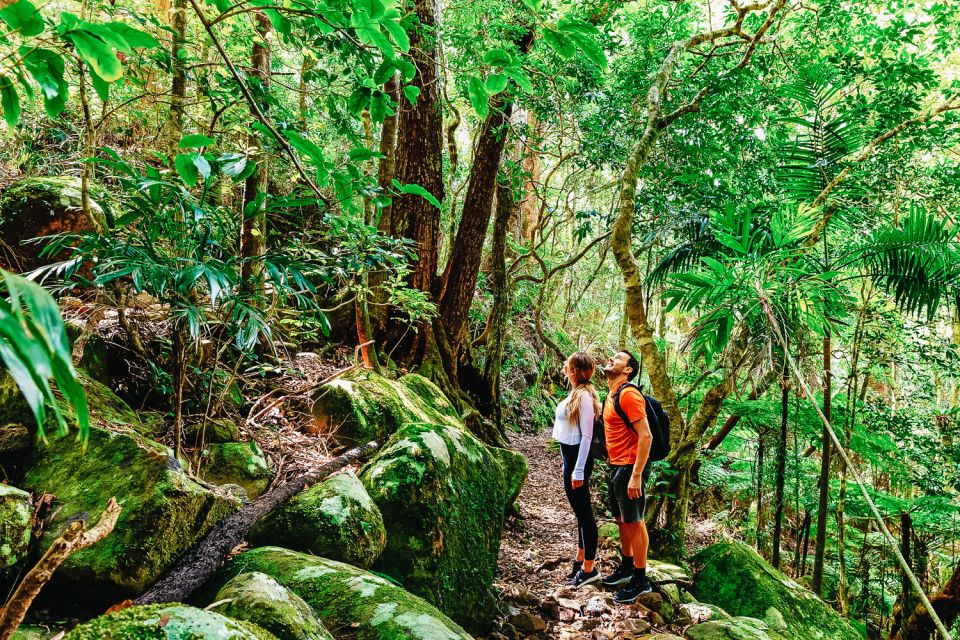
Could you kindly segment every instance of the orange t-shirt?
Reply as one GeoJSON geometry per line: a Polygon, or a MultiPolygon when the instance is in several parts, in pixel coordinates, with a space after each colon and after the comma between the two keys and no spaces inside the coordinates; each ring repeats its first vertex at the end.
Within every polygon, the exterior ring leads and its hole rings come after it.
{"type": "MultiPolygon", "coordinates": [[[[637,447],[639,438],[632,427],[626,426],[613,406],[613,393],[611,393],[604,406],[603,419],[608,456],[611,465],[630,465],[636,463],[637,447]]],[[[619,398],[620,407],[633,424],[646,417],[645,400],[640,392],[633,386],[622,389],[619,398]]]]}

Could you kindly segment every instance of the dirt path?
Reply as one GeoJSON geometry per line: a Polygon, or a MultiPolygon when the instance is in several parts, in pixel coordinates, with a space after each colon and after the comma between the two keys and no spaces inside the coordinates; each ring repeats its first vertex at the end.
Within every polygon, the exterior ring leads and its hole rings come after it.
{"type": "MultiPolygon", "coordinates": [[[[511,434],[512,446],[527,457],[529,468],[529,476],[518,501],[521,518],[511,520],[504,532],[499,559],[498,587],[504,595],[500,630],[490,638],[549,638],[566,639],[639,638],[658,631],[667,631],[660,616],[652,611],[658,609],[659,595],[655,594],[644,603],[624,606],[614,604],[611,593],[590,585],[575,591],[563,585],[576,549],[576,522],[563,490],[559,451],[549,448],[549,433],[544,432],[511,434]]],[[[612,541],[602,537],[598,557],[601,574],[612,571],[619,556],[612,541]]],[[[591,486],[598,523],[610,522],[595,489],[591,486]]]]}

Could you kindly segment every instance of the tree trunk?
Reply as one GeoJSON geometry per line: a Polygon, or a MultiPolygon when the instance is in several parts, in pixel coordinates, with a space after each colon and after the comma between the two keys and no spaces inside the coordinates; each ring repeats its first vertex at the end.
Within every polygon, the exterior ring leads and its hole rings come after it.
{"type": "MultiPolygon", "coordinates": [[[[901,515],[901,552],[908,565],[913,569],[913,563],[911,557],[912,520],[909,514],[905,513],[901,515]]],[[[901,586],[902,594],[901,619],[906,622],[909,618],[913,607],[913,591],[911,583],[906,572],[901,572],[902,576],[901,586]]]]}
{"type": "Polygon", "coordinates": [[[487,353],[483,377],[492,399],[489,414],[498,428],[503,429],[503,423],[500,374],[503,359],[507,330],[507,321],[510,304],[510,298],[506,270],[506,238],[509,224],[515,209],[513,194],[509,181],[501,180],[497,189],[497,199],[491,250],[491,290],[493,301],[490,316],[490,330],[487,346],[487,353]]]}
{"type": "MultiPolygon", "coordinates": [[[[831,443],[828,429],[825,424],[822,436],[822,444],[823,448],[819,481],[819,498],[816,531],[816,539],[814,565],[811,586],[814,593],[822,596],[823,572],[825,556],[826,538],[826,530],[829,502],[831,443]]],[[[831,419],[831,338],[829,332],[824,336],[823,351],[824,385],[823,410],[824,418],[828,423],[831,419]]]]}
{"type": "Polygon", "coordinates": [[[507,125],[513,105],[494,98],[478,139],[457,233],[451,249],[443,280],[443,287],[439,297],[439,315],[456,358],[461,354],[466,344],[466,329],[470,305],[473,299],[480,268],[483,247],[492,212],[497,176],[508,133],[507,125]]]}
{"type": "Polygon", "coordinates": [[[790,388],[789,379],[784,377],[781,382],[781,416],[779,436],[777,444],[776,477],[776,488],[774,506],[774,524],[771,562],[774,568],[780,569],[781,559],[781,538],[784,514],[785,494],[785,481],[789,409],[789,396],[790,388]]]}
{"type": "Polygon", "coordinates": [[[537,189],[541,179],[541,164],[537,146],[539,142],[540,125],[533,111],[527,111],[527,126],[528,132],[523,154],[522,168],[526,177],[524,185],[523,198],[520,209],[520,223],[521,239],[523,243],[533,246],[536,241],[536,233],[540,223],[539,217],[540,207],[537,196],[537,189]]]}
{"type": "MultiPolygon", "coordinates": [[[[955,568],[951,578],[941,591],[930,598],[930,602],[944,624],[949,630],[960,616],[960,563],[955,568]]],[[[902,625],[892,637],[898,640],[927,640],[936,634],[936,630],[925,607],[919,605],[912,609],[904,609],[901,613],[902,625]]],[[[908,588],[907,593],[912,593],[908,588]]]]}
{"type": "Polygon", "coordinates": [[[178,143],[183,135],[187,84],[185,55],[188,0],[174,0],[170,12],[171,42],[170,49],[172,78],[171,83],[170,104],[164,129],[164,146],[172,156],[176,153],[178,143]]]}
{"type": "MultiPolygon", "coordinates": [[[[440,12],[437,0],[417,0],[414,7],[420,24],[411,36],[411,61],[416,67],[416,74],[410,84],[421,91],[415,105],[404,104],[399,113],[397,138],[395,150],[395,177],[401,184],[418,184],[442,202],[445,196],[442,171],[443,141],[442,119],[437,68],[438,42],[436,35],[440,12]]],[[[389,215],[381,217],[380,229],[391,236],[407,238],[413,241],[418,258],[408,281],[409,285],[424,292],[433,292],[437,270],[440,211],[421,196],[414,194],[397,194],[393,200],[389,215]]]]}
{"type": "Polygon", "coordinates": [[[756,465],[756,510],[755,543],[758,550],[762,555],[763,545],[764,515],[763,508],[763,487],[765,455],[765,443],[764,430],[758,431],[758,441],[756,465]]]}
{"type": "Polygon", "coordinates": [[[184,601],[214,573],[223,564],[230,553],[245,537],[256,523],[265,515],[310,485],[320,481],[349,464],[361,460],[379,448],[380,442],[372,441],[359,447],[352,449],[321,465],[314,470],[287,482],[246,504],[237,512],[220,521],[201,541],[180,558],[179,562],[134,602],[138,605],[184,601]]]}
{"type": "MultiPolygon", "coordinates": [[[[387,115],[382,123],[379,150],[384,157],[380,160],[378,170],[378,182],[380,189],[384,192],[390,192],[395,171],[395,159],[397,140],[397,124],[399,113],[402,109],[399,96],[397,75],[393,74],[384,87],[384,91],[399,105],[393,115],[387,115]]],[[[382,208],[377,225],[381,230],[389,230],[391,226],[391,215],[392,205],[388,205],[382,208]]]]}
{"type": "Polygon", "coordinates": [[[794,575],[798,578],[805,574],[805,565],[807,553],[807,545],[809,537],[809,532],[811,524],[811,516],[809,511],[805,510],[802,522],[796,534],[796,538],[795,561],[794,562],[795,568],[794,575]]]}
{"type": "MultiPolygon", "coordinates": [[[[262,259],[266,252],[266,196],[268,189],[268,169],[265,154],[258,154],[256,171],[246,178],[244,192],[244,205],[240,241],[240,255],[243,260],[241,270],[241,287],[244,292],[255,297],[261,296],[263,289],[263,266],[262,259]]],[[[272,24],[263,12],[257,11],[254,15],[256,33],[251,50],[251,68],[255,71],[250,80],[254,87],[258,87],[254,95],[263,95],[270,83],[271,55],[268,39],[272,24]]],[[[256,134],[251,134],[248,138],[248,146],[259,149],[259,140],[256,134]]],[[[260,104],[260,109],[266,114],[267,104],[260,104]]]]}

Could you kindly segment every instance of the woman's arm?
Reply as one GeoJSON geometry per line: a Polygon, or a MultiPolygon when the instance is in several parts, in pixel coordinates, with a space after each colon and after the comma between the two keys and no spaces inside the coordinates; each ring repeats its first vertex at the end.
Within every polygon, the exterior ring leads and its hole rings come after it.
{"type": "Polygon", "coordinates": [[[584,394],[581,398],[578,420],[581,435],[581,439],[576,464],[572,473],[571,480],[584,481],[584,472],[586,461],[590,451],[593,434],[595,414],[592,395],[588,394],[584,394]]]}

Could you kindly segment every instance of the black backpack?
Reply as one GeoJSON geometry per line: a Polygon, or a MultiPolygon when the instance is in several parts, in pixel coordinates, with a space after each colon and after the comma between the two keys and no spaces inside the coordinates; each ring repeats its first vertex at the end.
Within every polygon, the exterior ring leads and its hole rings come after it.
{"type": "MultiPolygon", "coordinates": [[[[649,461],[657,461],[665,459],[670,451],[669,418],[659,402],[651,396],[643,394],[639,387],[627,381],[617,391],[611,394],[614,408],[618,415],[628,427],[635,432],[633,426],[619,402],[619,395],[625,387],[630,386],[640,391],[645,400],[646,415],[653,439],[650,452],[649,461]]],[[[600,414],[595,421],[594,432],[591,444],[591,453],[592,457],[607,458],[606,441],[602,416],[603,416],[606,400],[605,398],[600,414]]]]}

